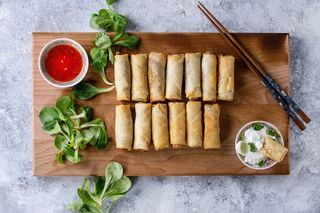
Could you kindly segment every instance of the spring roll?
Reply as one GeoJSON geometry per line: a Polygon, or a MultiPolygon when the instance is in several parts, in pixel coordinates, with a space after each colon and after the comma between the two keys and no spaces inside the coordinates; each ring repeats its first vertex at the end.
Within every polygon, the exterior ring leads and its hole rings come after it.
{"type": "Polygon", "coordinates": [[[187,133],[187,143],[189,147],[202,147],[202,119],[201,102],[195,101],[189,101],[186,106],[186,113],[187,133]]]}
{"type": "Polygon", "coordinates": [[[148,99],[149,93],[148,88],[148,84],[147,67],[148,69],[147,61],[148,55],[146,54],[138,54],[134,55],[131,55],[131,59],[132,79],[132,100],[135,101],[146,102],[148,99]]]}
{"type": "Polygon", "coordinates": [[[184,55],[168,55],[167,60],[166,81],[166,99],[173,100],[181,100],[182,86],[183,79],[184,63],[184,55]]]}
{"type": "Polygon", "coordinates": [[[157,53],[153,52],[149,54],[148,65],[148,77],[149,83],[150,97],[150,101],[152,102],[161,101],[165,100],[165,71],[166,59],[166,55],[162,53],[157,53]]]}
{"type": "Polygon", "coordinates": [[[202,57],[202,91],[203,101],[216,101],[217,85],[217,57],[213,54],[208,53],[204,53],[202,57]]]}
{"type": "Polygon", "coordinates": [[[264,139],[264,145],[262,149],[262,154],[263,152],[264,156],[268,157],[278,162],[281,162],[284,158],[288,151],[288,149],[283,146],[283,145],[271,138],[267,136],[264,139]]]}
{"type": "Polygon", "coordinates": [[[148,150],[150,144],[151,138],[151,104],[149,103],[139,103],[135,104],[135,112],[134,133],[134,144],[133,149],[137,150],[141,150],[145,151],[148,150]]]}
{"type": "Polygon", "coordinates": [[[117,105],[116,108],[115,129],[115,133],[116,147],[120,149],[126,149],[129,151],[133,150],[132,149],[133,137],[133,124],[131,112],[130,107],[130,105],[117,105]]]}
{"type": "Polygon", "coordinates": [[[168,122],[168,117],[167,105],[165,104],[156,104],[152,106],[152,138],[154,145],[155,150],[164,149],[169,147],[169,141],[168,122]]]}
{"type": "Polygon", "coordinates": [[[206,104],[204,108],[204,145],[203,143],[204,149],[208,149],[221,148],[220,137],[220,129],[219,120],[220,112],[220,108],[218,104],[206,104]]]}
{"type": "Polygon", "coordinates": [[[120,101],[130,101],[131,83],[131,73],[130,64],[128,56],[128,54],[125,54],[121,55],[115,55],[114,73],[115,79],[115,87],[117,95],[117,100],[120,101]]]}
{"type": "Polygon", "coordinates": [[[167,105],[169,105],[169,118],[170,140],[170,144],[172,144],[173,148],[179,148],[183,147],[187,145],[186,140],[186,129],[185,125],[186,120],[185,115],[185,103],[181,102],[171,102],[167,105]]]}
{"type": "Polygon", "coordinates": [[[186,97],[190,100],[195,100],[201,97],[201,55],[200,53],[186,53],[185,56],[185,71],[186,69],[185,78],[185,89],[186,97]]]}
{"type": "Polygon", "coordinates": [[[218,70],[218,96],[218,100],[232,101],[233,100],[234,90],[234,67],[235,59],[233,56],[227,55],[229,56],[224,56],[220,55],[219,58],[218,65],[219,63],[218,70]]]}

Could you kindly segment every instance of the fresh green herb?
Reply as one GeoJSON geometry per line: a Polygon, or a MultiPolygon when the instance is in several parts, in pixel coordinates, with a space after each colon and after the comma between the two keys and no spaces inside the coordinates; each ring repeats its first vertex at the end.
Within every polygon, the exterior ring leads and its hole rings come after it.
{"type": "Polygon", "coordinates": [[[114,89],[114,86],[112,86],[108,88],[98,88],[89,83],[85,82],[82,82],[78,84],[73,88],[73,95],[77,98],[83,100],[89,99],[99,94],[106,93],[114,89]]]}
{"type": "Polygon", "coordinates": [[[106,74],[106,69],[108,58],[108,48],[112,48],[110,47],[112,43],[112,42],[110,37],[104,33],[98,33],[95,37],[93,41],[96,47],[92,48],[90,52],[90,55],[92,59],[92,65],[94,68],[96,72],[98,72],[103,81],[108,85],[112,85],[112,83],[107,79],[106,74]]]}
{"type": "Polygon", "coordinates": [[[58,98],[56,102],[56,108],[60,110],[64,115],[69,116],[75,114],[75,107],[73,99],[69,96],[63,96],[59,98],[58,98]]]}
{"type": "Polygon", "coordinates": [[[253,129],[258,131],[262,129],[262,128],[265,126],[260,123],[253,123],[252,126],[253,129]]]}
{"type": "Polygon", "coordinates": [[[250,151],[252,152],[256,152],[257,150],[257,149],[254,143],[248,143],[248,144],[250,147],[250,151]]]}
{"type": "MultiPolygon", "coordinates": [[[[94,69],[100,76],[104,83],[110,86],[114,85],[106,78],[106,69],[109,60],[113,65],[115,60],[114,51],[117,46],[122,46],[127,48],[132,49],[136,48],[139,44],[140,40],[137,36],[131,35],[125,32],[125,28],[127,27],[128,23],[126,17],[113,11],[111,7],[117,0],[107,0],[108,8],[106,9],[102,9],[97,13],[92,14],[90,22],[90,26],[95,29],[100,29],[104,30],[108,32],[112,31],[116,33],[111,37],[105,32],[101,32],[97,33],[93,41],[95,47],[91,49],[90,54],[92,61],[92,65],[94,69]]],[[[89,99],[99,94],[104,93],[111,91],[115,87],[103,88],[96,88],[91,84],[86,82],[76,86],[73,91],[74,97],[84,100],[89,99]]]]}
{"type": "Polygon", "coordinates": [[[92,108],[87,106],[80,107],[78,113],[73,99],[69,96],[61,96],[56,102],[56,107],[45,107],[40,111],[39,116],[40,120],[43,125],[43,129],[47,134],[55,136],[54,143],[58,151],[56,155],[56,160],[60,163],[64,163],[66,159],[72,163],[77,163],[81,161],[82,157],[79,153],[79,149],[85,149],[89,143],[98,149],[102,149],[106,147],[108,141],[108,137],[105,128],[104,122],[99,118],[92,120],[92,108]]]}
{"type": "Polygon", "coordinates": [[[244,133],[243,131],[240,135],[239,139],[242,141],[244,141],[245,137],[244,133]]]}
{"type": "Polygon", "coordinates": [[[116,201],[124,196],[131,186],[131,182],[129,178],[123,175],[123,167],[119,163],[115,162],[110,162],[105,171],[105,177],[98,177],[93,183],[93,190],[91,190],[91,184],[89,180],[85,179],[82,187],[77,190],[80,200],[76,201],[68,206],[68,209],[75,212],[92,212],[96,213],[109,212],[116,201]],[[111,204],[107,207],[104,207],[104,200],[111,200],[111,204]]]}
{"type": "Polygon", "coordinates": [[[92,120],[92,108],[87,106],[83,106],[85,107],[80,107],[80,114],[71,116],[72,119],[84,119],[85,122],[88,122],[92,120]]]}
{"type": "Polygon", "coordinates": [[[117,29],[122,28],[122,29],[127,26],[128,22],[125,16],[116,13],[112,10],[111,5],[112,5],[118,0],[107,0],[108,9],[102,9],[97,13],[92,14],[92,16],[90,22],[90,26],[95,29],[103,29],[107,31],[117,31],[117,29]]]}
{"type": "Polygon", "coordinates": [[[113,41],[114,45],[120,45],[126,47],[130,49],[133,49],[137,47],[140,41],[138,37],[131,35],[132,36],[128,36],[126,33],[125,35],[123,34],[124,35],[120,37],[120,39],[115,40],[117,41],[113,41]]]}
{"type": "Polygon", "coordinates": [[[279,137],[279,134],[274,130],[270,128],[266,131],[267,133],[267,134],[271,136],[276,138],[279,137]]]}
{"type": "Polygon", "coordinates": [[[263,160],[261,160],[256,164],[261,167],[265,165],[265,161],[263,160]]]}

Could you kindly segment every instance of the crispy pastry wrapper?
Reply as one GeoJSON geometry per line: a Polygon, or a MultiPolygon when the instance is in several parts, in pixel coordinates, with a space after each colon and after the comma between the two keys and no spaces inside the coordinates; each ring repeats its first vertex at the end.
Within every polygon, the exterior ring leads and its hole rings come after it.
{"type": "Polygon", "coordinates": [[[149,94],[148,85],[148,55],[146,54],[133,54],[132,56],[131,54],[131,59],[132,79],[132,100],[135,101],[143,102],[147,102],[149,94]]]}
{"type": "Polygon", "coordinates": [[[204,53],[202,57],[202,91],[203,101],[216,101],[217,97],[217,59],[216,55],[209,53],[204,53]]]}
{"type": "Polygon", "coordinates": [[[232,101],[233,100],[234,92],[234,67],[235,59],[233,56],[229,55],[225,56],[221,55],[219,57],[218,65],[219,63],[218,70],[218,97],[217,95],[218,100],[232,101]]]}
{"type": "Polygon", "coordinates": [[[201,54],[199,53],[186,53],[185,56],[185,89],[186,97],[190,100],[195,100],[199,98],[201,98],[202,94],[201,93],[201,54]]]}
{"type": "Polygon", "coordinates": [[[264,139],[264,145],[262,149],[262,153],[267,157],[278,162],[281,162],[284,158],[288,151],[288,149],[284,147],[284,146],[271,138],[267,136],[264,139]]]}
{"type": "Polygon", "coordinates": [[[180,54],[181,55],[168,55],[167,58],[166,82],[166,99],[171,100],[181,100],[183,78],[184,66],[184,55],[180,54]]]}
{"type": "Polygon", "coordinates": [[[204,123],[205,127],[204,134],[204,149],[208,149],[221,148],[220,137],[220,127],[219,122],[220,112],[220,108],[218,104],[206,104],[204,108],[204,123]]]}
{"type": "Polygon", "coordinates": [[[135,105],[135,112],[134,133],[134,142],[133,149],[136,150],[141,150],[145,151],[149,149],[149,147],[151,140],[151,103],[138,103],[136,104],[135,105]]]}
{"type": "Polygon", "coordinates": [[[171,102],[167,105],[169,105],[169,118],[170,138],[170,143],[172,144],[173,148],[180,148],[186,146],[187,146],[186,139],[186,122],[185,103],[181,102],[171,102]]]}
{"type": "Polygon", "coordinates": [[[186,105],[186,114],[187,134],[187,143],[189,147],[202,147],[202,117],[201,102],[195,101],[189,101],[186,105]]]}
{"type": "Polygon", "coordinates": [[[126,104],[127,105],[117,105],[116,108],[115,129],[115,135],[116,147],[120,149],[126,149],[129,151],[133,150],[132,149],[133,137],[133,122],[131,112],[130,105],[126,104]]]}
{"type": "Polygon", "coordinates": [[[122,55],[115,55],[114,71],[115,81],[115,87],[117,95],[117,100],[120,101],[130,101],[131,85],[131,71],[129,59],[128,54],[124,54],[122,55]]]}
{"type": "Polygon", "coordinates": [[[167,105],[165,104],[156,104],[152,106],[152,138],[155,150],[157,150],[164,149],[169,147],[169,139],[168,118],[168,114],[167,105]]]}
{"type": "Polygon", "coordinates": [[[165,77],[166,59],[166,55],[162,53],[158,53],[152,52],[149,54],[148,63],[148,77],[149,85],[150,97],[150,101],[153,102],[161,101],[165,100],[165,81],[166,81],[165,77]]]}

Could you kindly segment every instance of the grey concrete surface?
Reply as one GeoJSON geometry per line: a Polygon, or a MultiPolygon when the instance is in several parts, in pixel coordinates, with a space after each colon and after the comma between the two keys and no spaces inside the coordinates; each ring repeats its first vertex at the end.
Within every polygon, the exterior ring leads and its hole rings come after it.
{"type": "MultiPolygon", "coordinates": [[[[171,213],[190,212],[320,212],[320,157],[319,152],[320,144],[319,137],[320,121],[320,68],[319,64],[320,48],[320,2],[315,0],[294,0],[290,1],[280,0],[202,0],[231,31],[240,32],[289,32],[291,36],[291,92],[294,98],[314,120],[303,134],[292,124],[290,130],[291,144],[291,157],[292,167],[290,176],[214,177],[144,177],[134,178],[134,184],[127,196],[116,204],[113,212],[167,212],[171,213]]],[[[28,0],[0,0],[0,154],[0,212],[46,212],[50,213],[67,212],[66,205],[76,198],[76,189],[82,182],[83,177],[32,177],[31,111],[31,32],[36,31],[92,31],[88,24],[90,14],[105,6],[104,0],[58,0],[54,1],[28,0]]],[[[136,0],[120,0],[114,8],[131,19],[129,31],[177,31],[208,32],[215,31],[197,9],[195,0],[136,0]]]]}

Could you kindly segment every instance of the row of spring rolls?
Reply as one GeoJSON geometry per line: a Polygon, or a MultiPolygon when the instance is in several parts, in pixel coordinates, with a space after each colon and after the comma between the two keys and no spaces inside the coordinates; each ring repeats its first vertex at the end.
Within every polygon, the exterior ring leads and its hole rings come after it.
{"type": "Polygon", "coordinates": [[[220,139],[220,129],[219,124],[220,108],[218,104],[204,104],[204,115],[203,117],[201,101],[190,101],[186,103],[180,102],[168,102],[169,110],[166,104],[139,103],[135,104],[135,119],[133,125],[133,122],[130,105],[116,105],[115,133],[116,147],[120,149],[133,150],[141,150],[145,151],[149,149],[152,140],[154,147],[157,150],[168,148],[171,144],[173,148],[180,148],[188,146],[193,148],[196,147],[202,147],[205,149],[221,148],[220,139]],[[202,119],[204,119],[204,135],[202,130],[203,123],[202,119]]]}
{"type": "Polygon", "coordinates": [[[234,56],[217,56],[210,53],[199,54],[201,53],[190,53],[166,56],[165,54],[153,52],[149,54],[139,54],[131,55],[129,60],[128,54],[118,55],[115,56],[115,84],[117,95],[117,100],[122,101],[130,101],[130,94],[133,101],[143,102],[147,102],[150,96],[150,102],[157,102],[167,100],[182,100],[182,85],[184,79],[185,81],[185,91],[186,97],[190,100],[196,100],[202,97],[204,101],[209,101],[224,100],[229,101],[233,100],[234,88],[234,56]]]}

